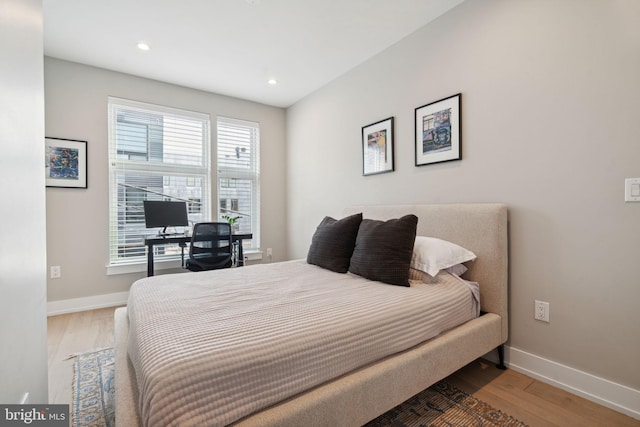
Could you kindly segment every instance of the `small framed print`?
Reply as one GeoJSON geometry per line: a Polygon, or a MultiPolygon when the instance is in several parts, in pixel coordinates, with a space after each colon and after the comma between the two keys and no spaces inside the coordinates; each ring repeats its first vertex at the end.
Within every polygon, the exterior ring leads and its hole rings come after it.
{"type": "Polygon", "coordinates": [[[419,166],[461,159],[461,126],[460,115],[461,93],[422,106],[415,109],[415,165],[419,166]]]}
{"type": "Polygon", "coordinates": [[[363,176],[389,172],[394,171],[394,151],[393,146],[394,142],[393,129],[394,118],[391,117],[375,123],[362,127],[363,172],[363,176]]]}
{"type": "Polygon", "coordinates": [[[47,187],[82,188],[87,188],[87,141],[45,137],[45,179],[47,187]]]}

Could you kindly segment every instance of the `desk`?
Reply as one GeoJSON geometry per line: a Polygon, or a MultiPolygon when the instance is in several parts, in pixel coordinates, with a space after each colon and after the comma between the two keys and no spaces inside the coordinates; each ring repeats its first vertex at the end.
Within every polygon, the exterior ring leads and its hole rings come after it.
{"type": "MultiPolygon", "coordinates": [[[[176,243],[184,247],[191,241],[191,237],[181,234],[176,235],[156,236],[145,238],[144,242],[147,247],[147,276],[154,276],[154,260],[153,247],[157,245],[164,245],[176,243]]],[[[232,237],[233,242],[238,242],[238,266],[243,266],[244,262],[242,240],[248,239],[252,239],[252,233],[248,233],[244,234],[233,234],[232,237]]]]}

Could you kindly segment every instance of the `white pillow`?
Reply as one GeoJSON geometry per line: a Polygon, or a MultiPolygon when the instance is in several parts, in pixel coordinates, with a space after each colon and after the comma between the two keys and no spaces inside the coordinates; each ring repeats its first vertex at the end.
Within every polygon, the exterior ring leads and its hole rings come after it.
{"type": "Polygon", "coordinates": [[[453,266],[445,269],[448,272],[452,274],[456,275],[460,277],[461,276],[468,270],[466,266],[463,264],[457,264],[453,266]]]}
{"type": "Polygon", "coordinates": [[[477,258],[474,253],[460,246],[450,242],[436,238],[421,236],[416,236],[411,263],[411,267],[425,272],[434,277],[437,275],[440,270],[449,268],[461,263],[474,260],[477,258]]]}

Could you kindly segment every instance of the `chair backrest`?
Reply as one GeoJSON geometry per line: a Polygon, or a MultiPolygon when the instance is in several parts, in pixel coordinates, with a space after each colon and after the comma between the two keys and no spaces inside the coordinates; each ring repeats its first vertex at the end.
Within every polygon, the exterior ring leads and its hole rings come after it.
{"type": "Polygon", "coordinates": [[[189,264],[194,264],[200,269],[204,270],[227,267],[231,265],[232,253],[233,250],[231,226],[225,222],[208,222],[204,223],[196,223],[194,226],[189,251],[189,264]]]}

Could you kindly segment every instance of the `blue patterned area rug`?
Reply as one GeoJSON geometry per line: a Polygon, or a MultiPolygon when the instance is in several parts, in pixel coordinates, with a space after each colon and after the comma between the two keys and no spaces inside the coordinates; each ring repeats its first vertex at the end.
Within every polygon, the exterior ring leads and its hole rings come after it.
{"type": "Polygon", "coordinates": [[[115,409],[114,398],[115,394],[114,383],[114,375],[115,369],[113,349],[110,348],[78,355],[74,364],[73,397],[71,408],[71,427],[115,427],[115,409]]]}
{"type": "MultiPolygon", "coordinates": [[[[456,388],[445,381],[442,380],[367,424],[366,427],[496,427],[526,427],[525,424],[456,388]]],[[[115,427],[114,388],[114,349],[105,349],[79,355],[75,363],[73,391],[72,417],[72,427],[115,427]]]]}

